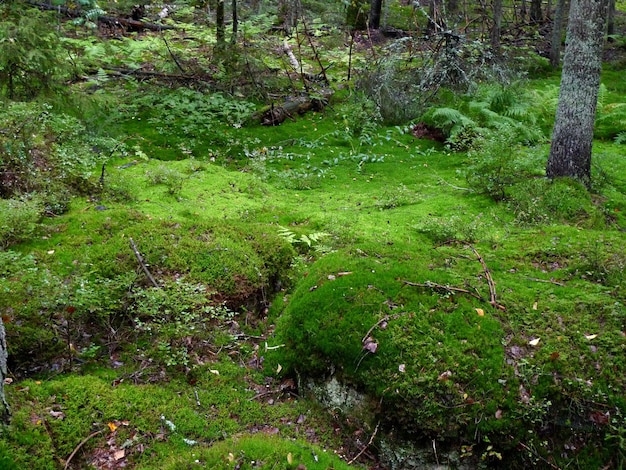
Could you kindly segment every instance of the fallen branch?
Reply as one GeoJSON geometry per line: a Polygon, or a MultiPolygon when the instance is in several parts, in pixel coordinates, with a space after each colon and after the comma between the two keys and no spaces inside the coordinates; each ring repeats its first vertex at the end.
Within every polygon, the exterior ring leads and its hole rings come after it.
{"type": "Polygon", "coordinates": [[[68,470],[70,463],[72,459],[77,453],[89,440],[103,432],[103,430],[99,430],[99,431],[94,432],[81,441],[73,451],[68,458],[65,463],[64,470],[68,470]]]}
{"type": "Polygon", "coordinates": [[[365,343],[368,337],[370,337],[371,333],[384,322],[394,319],[396,319],[405,314],[409,312],[400,312],[392,315],[386,315],[372,326],[365,335],[362,340],[362,343],[365,343]]]}
{"type": "Polygon", "coordinates": [[[469,295],[483,302],[486,302],[486,299],[479,294],[475,292],[466,289],[445,285],[443,285],[429,281],[425,283],[415,283],[405,280],[401,281],[406,285],[418,287],[429,288],[444,291],[450,293],[461,293],[469,295]]]}
{"type": "Polygon", "coordinates": [[[156,281],[148,269],[132,238],[129,238],[130,244],[133,251],[141,267],[148,278],[155,288],[160,288],[159,284],[156,281]]]}
{"type": "Polygon", "coordinates": [[[526,279],[532,281],[538,282],[549,283],[557,285],[558,286],[565,287],[567,286],[563,283],[557,281],[551,280],[546,280],[538,278],[527,277],[526,279]]]}
{"type": "Polygon", "coordinates": [[[472,245],[469,245],[470,248],[476,256],[483,268],[484,273],[488,284],[490,295],[490,304],[496,308],[497,308],[505,312],[506,308],[497,302],[497,297],[495,283],[487,266],[483,258],[472,245]]]}
{"type": "Polygon", "coordinates": [[[355,457],[351,459],[348,463],[348,465],[352,465],[366,450],[371,444],[373,441],[377,433],[379,426],[380,422],[378,422],[368,442],[355,457]]]}
{"type": "MultiPolygon", "coordinates": [[[[555,465],[540,455],[535,451],[523,443],[522,442],[518,442],[519,446],[520,446],[527,451],[537,458],[538,458],[548,465],[554,470],[562,470],[561,468],[555,465]]],[[[510,439],[513,439],[512,435],[510,439]]]]}
{"type": "Polygon", "coordinates": [[[260,121],[263,126],[275,126],[280,124],[289,118],[293,119],[295,115],[303,114],[309,111],[321,111],[327,105],[329,100],[333,93],[332,90],[326,89],[315,95],[307,95],[289,98],[281,105],[277,106],[273,104],[257,112],[253,118],[260,121]]]}

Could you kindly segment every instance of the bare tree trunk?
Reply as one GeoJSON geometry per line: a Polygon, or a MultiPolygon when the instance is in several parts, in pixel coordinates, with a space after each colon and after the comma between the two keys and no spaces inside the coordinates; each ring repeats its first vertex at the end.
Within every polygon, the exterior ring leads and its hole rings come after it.
{"type": "Polygon", "coordinates": [[[225,39],[225,9],[224,0],[218,0],[216,8],[216,35],[217,47],[220,51],[224,49],[225,39]]]}
{"type": "Polygon", "coordinates": [[[232,0],[232,20],[233,22],[232,27],[232,31],[231,44],[235,44],[237,40],[238,30],[238,11],[237,0],[232,0]]]}
{"type": "Polygon", "coordinates": [[[542,2],[542,0],[531,0],[530,15],[530,21],[534,23],[540,23],[543,19],[541,6],[542,2]]]}
{"type": "Polygon", "coordinates": [[[615,23],[614,18],[615,20],[616,1],[614,0],[609,0],[608,18],[607,35],[611,35],[615,34],[615,23]]]}
{"type": "Polygon", "coordinates": [[[560,64],[560,59],[562,36],[563,21],[566,15],[566,0],[558,0],[556,7],[551,40],[551,45],[549,57],[551,67],[554,69],[558,68],[560,64]]]}
{"type": "Polygon", "coordinates": [[[491,32],[491,46],[494,53],[495,54],[499,55],[500,51],[500,37],[501,33],[502,11],[502,0],[493,0],[493,24],[491,32]]]}
{"type": "Polygon", "coordinates": [[[380,29],[380,24],[382,9],[382,0],[371,0],[370,4],[369,27],[371,29],[380,29]]]}
{"type": "Polygon", "coordinates": [[[6,400],[4,390],[4,381],[8,374],[7,364],[8,354],[6,340],[6,334],[2,320],[0,317],[0,422],[8,424],[10,417],[10,408],[6,400]]]}
{"type": "Polygon", "coordinates": [[[565,52],[559,98],[546,174],[549,178],[562,177],[574,177],[589,186],[591,181],[591,156],[593,137],[593,132],[600,81],[602,52],[609,0],[572,0],[570,8],[565,52]]]}

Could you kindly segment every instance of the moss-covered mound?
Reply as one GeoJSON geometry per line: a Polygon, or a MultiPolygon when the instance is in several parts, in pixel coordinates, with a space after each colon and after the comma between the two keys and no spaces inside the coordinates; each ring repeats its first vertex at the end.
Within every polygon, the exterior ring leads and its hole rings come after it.
{"type": "MultiPolygon", "coordinates": [[[[570,453],[585,462],[612,461],[610,449],[588,446],[588,442],[602,443],[623,426],[623,378],[616,372],[624,368],[619,345],[625,310],[620,302],[612,302],[601,287],[594,295],[584,278],[577,282],[588,290],[585,297],[574,300],[579,288],[530,276],[539,261],[517,259],[505,246],[478,246],[486,258],[470,247],[462,244],[445,245],[426,253],[418,242],[390,246],[372,246],[333,253],[316,262],[283,307],[277,326],[272,365],[297,375],[322,381],[332,376],[376,399],[375,418],[389,431],[413,441],[423,439],[466,443],[466,455],[481,456],[496,463],[502,460],[513,466],[539,457],[530,452],[520,460],[520,448],[538,445],[554,449],[572,449],[570,453]],[[497,291],[494,303],[491,291],[497,291]]],[[[587,261],[571,243],[557,244],[554,237],[548,243],[559,263],[571,264],[559,273],[574,285],[587,261]]]]}

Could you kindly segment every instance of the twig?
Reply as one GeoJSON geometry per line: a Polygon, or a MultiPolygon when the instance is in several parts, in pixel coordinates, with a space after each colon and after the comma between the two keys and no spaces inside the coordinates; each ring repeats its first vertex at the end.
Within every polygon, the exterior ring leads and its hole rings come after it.
{"type": "Polygon", "coordinates": [[[355,457],[351,459],[348,463],[348,465],[350,465],[354,463],[366,450],[371,444],[373,441],[377,433],[379,426],[380,422],[378,422],[368,442],[355,457]]]}
{"type": "Polygon", "coordinates": [[[505,312],[506,308],[497,302],[497,297],[495,283],[487,266],[483,258],[472,245],[468,245],[473,252],[482,266],[489,288],[490,296],[490,304],[496,308],[497,308],[505,312]]]}
{"type": "Polygon", "coordinates": [[[389,319],[394,319],[394,320],[407,313],[409,312],[400,312],[392,315],[386,315],[372,326],[365,335],[362,340],[362,343],[365,343],[367,339],[373,331],[374,330],[384,322],[391,320],[389,319]]]}
{"type": "Polygon", "coordinates": [[[538,282],[549,283],[557,285],[562,287],[566,287],[567,286],[563,283],[557,281],[551,280],[547,280],[536,278],[528,277],[525,279],[532,281],[538,282]]]}
{"type": "Polygon", "coordinates": [[[172,51],[162,31],[161,32],[161,37],[163,40],[170,55],[174,61],[179,70],[181,71],[183,75],[186,75],[186,71],[182,66],[177,58],[172,51]]]}
{"type": "Polygon", "coordinates": [[[518,444],[524,449],[531,453],[533,455],[541,460],[547,464],[553,469],[556,470],[562,470],[561,468],[555,465],[543,457],[523,443],[519,442],[518,444]]]}
{"type": "Polygon", "coordinates": [[[72,459],[82,447],[83,446],[91,439],[96,436],[102,433],[105,430],[100,430],[95,432],[94,432],[81,441],[73,451],[68,458],[65,463],[64,470],[67,470],[72,459]]]}
{"type": "Polygon", "coordinates": [[[130,244],[133,251],[141,267],[146,275],[156,289],[161,287],[159,285],[151,274],[149,270],[137,248],[132,238],[129,238],[130,244]]]}
{"type": "Polygon", "coordinates": [[[439,290],[443,290],[452,293],[456,292],[466,294],[484,302],[486,300],[479,294],[466,289],[445,285],[438,284],[430,281],[428,281],[425,283],[415,283],[408,281],[404,280],[403,283],[410,286],[429,288],[439,290]]]}

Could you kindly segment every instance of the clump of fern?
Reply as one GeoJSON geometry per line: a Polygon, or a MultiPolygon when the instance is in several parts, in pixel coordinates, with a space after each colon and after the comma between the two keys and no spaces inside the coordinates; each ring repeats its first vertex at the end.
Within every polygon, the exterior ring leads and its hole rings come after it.
{"type": "Polygon", "coordinates": [[[466,95],[457,100],[452,106],[430,108],[421,118],[425,123],[441,130],[447,138],[446,142],[453,149],[458,151],[472,149],[481,138],[487,138],[491,132],[501,133],[506,130],[507,136],[515,143],[534,144],[545,140],[545,134],[541,127],[541,115],[536,109],[534,97],[514,87],[492,86],[484,86],[471,96],[466,95]]]}

